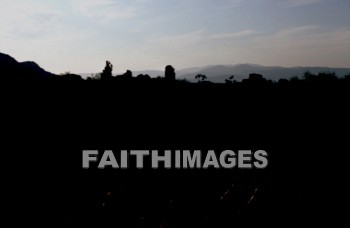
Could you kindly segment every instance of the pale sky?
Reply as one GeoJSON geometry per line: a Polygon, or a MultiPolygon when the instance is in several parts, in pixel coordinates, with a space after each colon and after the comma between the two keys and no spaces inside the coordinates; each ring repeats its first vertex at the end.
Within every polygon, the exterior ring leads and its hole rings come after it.
{"type": "Polygon", "coordinates": [[[188,67],[223,64],[251,63],[272,66],[311,66],[350,67],[350,0],[144,0],[0,0],[0,52],[8,54],[20,61],[33,60],[47,70],[57,74],[67,71],[78,73],[102,72],[106,60],[111,60],[117,72],[124,72],[128,69],[132,70],[163,69],[168,63],[179,69],[188,67]]]}

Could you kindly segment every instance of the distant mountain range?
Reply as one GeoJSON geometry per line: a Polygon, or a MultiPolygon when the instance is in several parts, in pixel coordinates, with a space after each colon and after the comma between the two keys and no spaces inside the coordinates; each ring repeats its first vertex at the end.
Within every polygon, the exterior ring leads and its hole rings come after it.
{"type": "MultiPolygon", "coordinates": [[[[177,79],[185,79],[189,81],[196,81],[195,76],[199,74],[206,75],[209,81],[218,83],[223,82],[228,78],[233,75],[235,76],[234,80],[241,81],[249,77],[251,73],[262,74],[267,79],[277,81],[282,78],[288,79],[294,76],[301,77],[307,70],[314,74],[317,74],[321,72],[334,72],[339,78],[350,73],[350,68],[340,68],[318,67],[294,67],[264,66],[253,64],[239,64],[237,65],[215,65],[200,67],[196,67],[176,70],[177,79]]],[[[3,78],[7,77],[12,78],[26,79],[33,78],[44,78],[57,76],[41,68],[37,63],[28,61],[26,62],[18,62],[12,57],[8,55],[0,53],[0,77],[3,78]]],[[[140,74],[149,74],[151,77],[164,76],[164,71],[154,70],[146,70],[144,71],[133,71],[133,75],[136,76],[140,74]]],[[[85,78],[90,77],[95,74],[88,73],[90,74],[79,74],[85,78]]]]}
{"type": "MultiPolygon", "coordinates": [[[[178,70],[176,70],[177,78],[180,79],[185,79],[191,81],[196,81],[195,76],[198,74],[202,74],[207,76],[208,80],[219,83],[221,82],[225,82],[225,78],[226,79],[233,75],[235,76],[234,80],[241,81],[249,77],[249,74],[255,73],[262,74],[265,78],[270,80],[277,81],[282,78],[289,79],[295,76],[302,77],[305,71],[309,71],[314,74],[317,74],[321,72],[335,72],[338,77],[342,77],[345,75],[350,73],[350,68],[340,68],[318,67],[290,67],[268,66],[264,66],[253,64],[238,64],[236,65],[216,65],[200,67],[189,68],[178,70]]],[[[150,70],[146,71],[135,71],[133,75],[144,74],[148,74],[153,77],[160,75],[164,75],[164,71],[155,71],[150,70]]]]}

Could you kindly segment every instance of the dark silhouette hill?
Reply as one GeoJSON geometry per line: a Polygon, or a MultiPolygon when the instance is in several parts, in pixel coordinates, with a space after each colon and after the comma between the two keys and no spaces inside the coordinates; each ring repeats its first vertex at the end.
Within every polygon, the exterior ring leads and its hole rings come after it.
{"type": "Polygon", "coordinates": [[[45,77],[51,77],[55,76],[55,75],[47,71],[40,67],[37,63],[31,61],[28,61],[20,63],[21,67],[26,71],[31,72],[36,75],[39,75],[45,77]]]}
{"type": "Polygon", "coordinates": [[[18,62],[12,57],[6,54],[0,53],[0,67],[11,66],[16,65],[14,64],[18,64],[18,62]]]}
{"type": "Polygon", "coordinates": [[[10,56],[6,54],[0,53],[0,75],[1,79],[43,79],[55,77],[56,75],[47,71],[40,67],[37,63],[30,61],[22,62],[18,62],[17,60],[10,56]]]}

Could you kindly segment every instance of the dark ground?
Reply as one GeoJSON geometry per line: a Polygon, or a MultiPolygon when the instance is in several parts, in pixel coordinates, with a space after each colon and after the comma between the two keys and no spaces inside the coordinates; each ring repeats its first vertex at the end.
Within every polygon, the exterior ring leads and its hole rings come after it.
{"type": "Polygon", "coordinates": [[[261,87],[233,88],[222,85],[192,85],[170,84],[144,85],[134,84],[124,85],[101,81],[49,82],[1,83],[1,145],[3,205],[2,216],[13,224],[41,224],[46,226],[77,227],[89,226],[100,227],[312,227],[320,226],[349,227],[349,192],[348,183],[349,155],[348,134],[349,126],[349,86],[344,84],[328,85],[308,85],[280,88],[261,87]],[[83,149],[160,149],[182,149],[221,150],[260,149],[269,151],[269,167],[264,170],[216,170],[212,169],[206,170],[82,170],[81,165],[81,154],[83,149]]]}

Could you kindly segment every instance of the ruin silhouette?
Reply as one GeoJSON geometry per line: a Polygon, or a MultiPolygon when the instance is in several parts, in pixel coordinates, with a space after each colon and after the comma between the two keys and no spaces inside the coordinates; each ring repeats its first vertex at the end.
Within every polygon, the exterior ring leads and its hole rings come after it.
{"type": "Polygon", "coordinates": [[[167,67],[166,65],[165,72],[165,79],[169,80],[170,81],[175,81],[176,77],[175,69],[170,65],[168,65],[167,67]]]}

